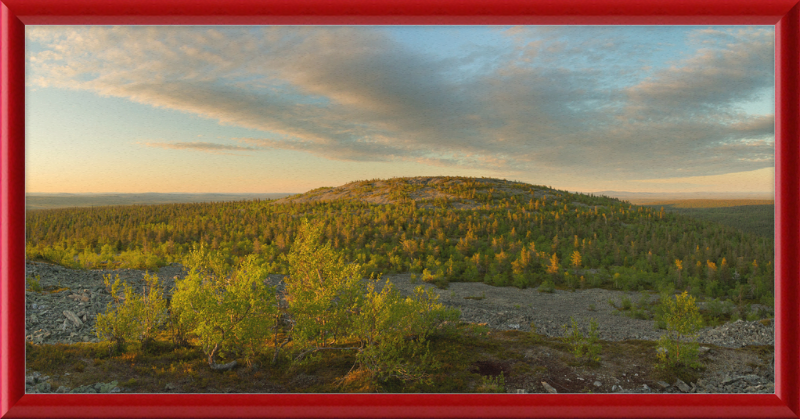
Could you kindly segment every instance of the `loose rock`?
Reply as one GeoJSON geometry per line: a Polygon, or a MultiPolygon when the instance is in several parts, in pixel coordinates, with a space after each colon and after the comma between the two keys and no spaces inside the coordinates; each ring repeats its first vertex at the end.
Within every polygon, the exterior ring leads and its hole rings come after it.
{"type": "Polygon", "coordinates": [[[557,393],[557,390],[551,386],[547,383],[543,381],[541,383],[542,385],[548,393],[555,394],[557,393]]]}

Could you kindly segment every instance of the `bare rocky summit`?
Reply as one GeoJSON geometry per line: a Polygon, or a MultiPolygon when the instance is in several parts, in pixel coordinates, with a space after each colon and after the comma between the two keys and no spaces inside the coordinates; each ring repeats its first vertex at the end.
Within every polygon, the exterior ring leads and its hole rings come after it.
{"type": "Polygon", "coordinates": [[[512,195],[523,194],[538,198],[555,194],[556,192],[546,188],[534,189],[533,193],[529,192],[531,185],[519,182],[487,178],[437,177],[412,177],[408,178],[394,178],[386,180],[357,181],[336,187],[328,187],[318,188],[303,194],[286,197],[275,201],[278,204],[328,202],[343,200],[354,200],[370,204],[395,204],[405,200],[415,201],[421,207],[433,207],[436,200],[446,200],[451,207],[457,209],[475,209],[481,207],[481,203],[473,198],[460,197],[448,190],[452,188],[456,188],[472,182],[482,186],[488,186],[498,191],[502,191],[512,195]]]}

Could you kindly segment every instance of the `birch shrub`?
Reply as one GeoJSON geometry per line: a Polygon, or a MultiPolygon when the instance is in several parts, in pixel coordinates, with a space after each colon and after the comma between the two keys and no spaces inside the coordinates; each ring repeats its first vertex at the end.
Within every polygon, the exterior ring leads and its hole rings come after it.
{"type": "Polygon", "coordinates": [[[602,349],[599,340],[598,323],[594,318],[590,319],[589,332],[585,337],[580,330],[577,321],[572,317],[570,317],[571,325],[564,325],[565,337],[566,342],[570,345],[571,351],[577,360],[582,360],[588,363],[600,363],[600,353],[602,349]]]}
{"type": "Polygon", "coordinates": [[[672,298],[668,296],[662,296],[662,305],[664,309],[664,319],[667,331],[659,340],[657,351],[657,367],[663,370],[675,372],[682,368],[694,368],[700,366],[697,362],[699,345],[696,341],[696,337],[702,326],[702,317],[695,303],[695,298],[685,292],[672,298]]]}
{"type": "Polygon", "coordinates": [[[137,340],[145,347],[153,340],[155,334],[167,318],[166,302],[163,298],[163,290],[159,284],[157,275],[146,273],[143,278],[144,288],[142,295],[137,293],[126,283],[122,281],[123,294],[120,296],[120,288],[121,280],[117,274],[112,285],[110,275],[104,275],[104,284],[111,294],[113,302],[109,303],[105,313],[98,314],[96,325],[96,331],[98,338],[115,342],[118,350],[122,350],[126,341],[137,340]]]}
{"type": "Polygon", "coordinates": [[[358,363],[374,377],[380,380],[395,378],[405,381],[420,380],[430,383],[430,371],[438,368],[440,364],[430,352],[428,339],[434,330],[445,322],[457,322],[461,314],[455,309],[447,309],[438,302],[438,296],[421,287],[417,287],[412,297],[402,298],[389,281],[380,292],[376,292],[374,283],[368,284],[368,293],[355,322],[355,334],[361,344],[356,357],[358,363]]]}
{"type": "Polygon", "coordinates": [[[177,328],[188,331],[197,337],[211,367],[218,370],[230,369],[237,364],[236,359],[226,364],[217,364],[218,357],[230,354],[242,356],[248,364],[252,362],[254,356],[265,349],[266,343],[272,333],[271,322],[277,310],[275,304],[275,289],[265,284],[266,270],[257,264],[254,257],[250,256],[231,269],[227,269],[219,256],[207,253],[202,246],[193,250],[184,262],[189,269],[189,273],[184,279],[177,281],[171,304],[172,313],[176,318],[177,328]]]}
{"type": "Polygon", "coordinates": [[[364,273],[360,265],[346,262],[343,257],[328,244],[322,245],[321,240],[322,232],[320,226],[312,226],[305,220],[290,253],[285,257],[289,267],[289,275],[285,280],[285,288],[288,312],[293,322],[291,333],[294,347],[314,350],[327,347],[352,339],[354,318],[364,303],[365,294],[362,280],[364,273]]]}
{"type": "Polygon", "coordinates": [[[388,281],[380,291],[375,290],[379,280],[365,280],[362,265],[346,262],[341,254],[327,244],[322,243],[322,227],[305,221],[287,259],[290,271],[286,283],[288,311],[294,323],[291,332],[295,349],[300,352],[294,360],[300,361],[307,355],[327,350],[348,350],[356,352],[356,364],[376,379],[398,378],[402,380],[426,379],[429,371],[438,365],[428,349],[428,337],[438,327],[448,321],[458,321],[459,311],[444,308],[437,300],[437,296],[418,287],[413,297],[402,298],[388,281]]]}

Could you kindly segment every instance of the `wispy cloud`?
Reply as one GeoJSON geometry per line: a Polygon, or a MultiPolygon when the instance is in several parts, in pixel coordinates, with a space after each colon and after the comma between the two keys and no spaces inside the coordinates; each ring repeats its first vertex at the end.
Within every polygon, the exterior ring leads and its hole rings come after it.
{"type": "Polygon", "coordinates": [[[774,84],[772,28],[696,29],[690,33],[688,54],[665,64],[654,62],[658,46],[645,50],[620,28],[570,27],[510,28],[496,48],[476,47],[442,57],[409,49],[380,28],[346,27],[185,28],[181,27],[38,27],[27,30],[27,36],[44,50],[29,55],[29,78],[31,85],[88,91],[214,119],[220,123],[264,131],[264,138],[238,139],[246,147],[207,143],[146,143],[150,147],[216,152],[251,151],[270,148],[302,151],[331,159],[354,161],[413,161],[425,164],[502,170],[503,174],[542,171],[633,179],[714,175],[773,167],[774,115],[749,115],[742,106],[771,90],[774,84]]]}
{"type": "Polygon", "coordinates": [[[242,151],[247,152],[261,150],[258,148],[252,147],[236,146],[207,142],[146,142],[138,144],[147,147],[180,150],[189,150],[198,151],[216,154],[231,154],[223,152],[230,151],[242,151]]]}

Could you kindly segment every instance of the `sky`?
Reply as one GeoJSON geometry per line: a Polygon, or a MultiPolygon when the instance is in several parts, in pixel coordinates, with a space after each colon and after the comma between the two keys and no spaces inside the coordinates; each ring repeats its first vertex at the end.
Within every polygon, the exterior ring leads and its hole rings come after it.
{"type": "Polygon", "coordinates": [[[774,192],[774,28],[770,26],[51,26],[26,26],[26,191],[31,192],[102,193],[180,192],[253,193],[298,192],[360,180],[406,176],[482,176],[520,181],[572,191],[691,192],[774,192]]]}

